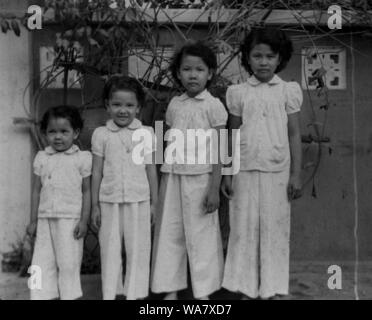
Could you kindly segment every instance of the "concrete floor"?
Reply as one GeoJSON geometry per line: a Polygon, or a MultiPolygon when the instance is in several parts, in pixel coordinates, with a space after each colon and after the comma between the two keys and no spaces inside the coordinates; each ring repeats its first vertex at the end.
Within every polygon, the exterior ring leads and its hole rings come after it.
{"type": "MultiPolygon", "coordinates": [[[[348,300],[355,299],[354,276],[354,264],[350,262],[295,262],[291,264],[290,287],[290,295],[281,298],[287,300],[327,300],[331,299],[344,300],[348,300]],[[340,265],[342,272],[342,289],[336,289],[332,290],[327,287],[328,280],[331,275],[327,273],[328,267],[335,264],[340,265]]],[[[21,278],[15,273],[0,273],[0,299],[7,300],[25,300],[29,299],[29,294],[27,286],[27,278],[21,278]]],[[[372,299],[372,262],[364,262],[359,264],[358,273],[358,294],[360,299],[372,299]]],[[[82,275],[83,297],[84,300],[96,300],[101,299],[100,275],[82,275]]],[[[235,299],[240,299],[239,295],[228,292],[224,289],[212,294],[211,298],[217,300],[224,299],[228,300],[235,299]]],[[[189,289],[181,292],[180,299],[192,299],[192,291],[189,289]]],[[[152,295],[147,299],[154,300],[162,299],[162,295],[152,295]]],[[[124,297],[116,297],[119,299],[124,299],[124,297]]]]}

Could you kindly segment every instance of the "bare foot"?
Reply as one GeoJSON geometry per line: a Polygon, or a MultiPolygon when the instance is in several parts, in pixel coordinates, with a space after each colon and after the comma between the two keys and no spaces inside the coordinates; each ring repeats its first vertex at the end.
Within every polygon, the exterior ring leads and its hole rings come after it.
{"type": "Polygon", "coordinates": [[[164,300],[178,300],[178,295],[176,290],[175,292],[171,292],[166,294],[164,298],[164,300]]]}
{"type": "Polygon", "coordinates": [[[197,298],[195,299],[197,300],[210,300],[209,296],[207,295],[208,296],[204,296],[197,298]]]}

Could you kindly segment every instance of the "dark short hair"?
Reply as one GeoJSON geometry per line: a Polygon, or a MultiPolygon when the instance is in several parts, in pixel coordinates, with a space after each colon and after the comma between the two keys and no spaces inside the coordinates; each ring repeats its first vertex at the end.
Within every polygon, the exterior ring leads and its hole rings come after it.
{"type": "Polygon", "coordinates": [[[182,82],[178,79],[177,74],[180,68],[182,62],[182,58],[186,55],[200,57],[207,66],[212,72],[212,78],[207,82],[206,86],[209,87],[213,80],[215,72],[217,68],[217,59],[215,54],[211,48],[205,43],[201,41],[190,41],[180,48],[175,54],[171,63],[170,68],[172,76],[175,81],[178,85],[182,86],[182,82]]]}
{"type": "Polygon", "coordinates": [[[140,107],[144,106],[145,98],[145,94],[141,84],[136,79],[126,76],[114,75],[116,76],[111,76],[105,84],[103,90],[102,98],[104,103],[111,98],[112,94],[117,91],[123,90],[132,92],[135,94],[140,107]]]}
{"type": "Polygon", "coordinates": [[[83,121],[79,111],[75,106],[65,105],[60,105],[53,107],[49,108],[44,114],[41,120],[40,124],[40,128],[43,133],[45,133],[47,129],[50,119],[62,118],[66,119],[70,122],[71,126],[74,130],[82,130],[83,126],[83,121]]]}
{"type": "Polygon", "coordinates": [[[292,55],[293,49],[292,41],[288,37],[285,32],[277,28],[269,27],[263,28],[256,28],[252,29],[250,33],[246,36],[243,42],[240,47],[242,64],[243,66],[249,74],[254,74],[249,64],[249,55],[254,46],[261,44],[265,44],[269,46],[274,53],[278,53],[280,58],[280,63],[275,71],[275,73],[279,72],[285,68],[292,55]]]}

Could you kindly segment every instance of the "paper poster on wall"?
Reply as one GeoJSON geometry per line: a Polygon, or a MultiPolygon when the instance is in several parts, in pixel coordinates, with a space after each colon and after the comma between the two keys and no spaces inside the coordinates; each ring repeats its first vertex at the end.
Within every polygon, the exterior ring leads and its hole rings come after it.
{"type": "Polygon", "coordinates": [[[313,72],[322,67],[326,70],[325,79],[325,83],[329,90],[330,89],[341,90],[346,89],[346,50],[342,47],[316,47],[316,49],[308,47],[302,48],[302,88],[312,90],[316,89],[318,84],[313,72]]]}

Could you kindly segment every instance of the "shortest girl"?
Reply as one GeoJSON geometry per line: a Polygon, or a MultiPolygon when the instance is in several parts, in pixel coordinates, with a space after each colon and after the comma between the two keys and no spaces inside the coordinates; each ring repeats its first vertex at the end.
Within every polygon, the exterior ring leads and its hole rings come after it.
{"type": "Polygon", "coordinates": [[[86,234],[90,211],[90,180],[92,161],[91,153],[87,151],[81,151],[74,141],[78,136],[83,126],[83,122],[77,109],[70,106],[58,106],[50,109],[43,116],[41,123],[41,131],[46,137],[49,146],[37,153],[34,162],[34,183],[32,195],[31,221],[27,228],[28,234],[32,235],[36,234],[36,239],[32,265],[40,268],[42,287],[31,290],[31,300],[55,299],[59,297],[64,300],[76,299],[82,296],[80,273],[83,251],[83,239],[86,234]]]}

